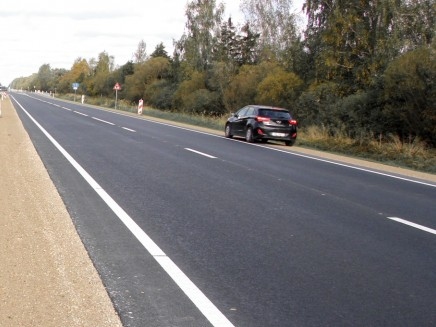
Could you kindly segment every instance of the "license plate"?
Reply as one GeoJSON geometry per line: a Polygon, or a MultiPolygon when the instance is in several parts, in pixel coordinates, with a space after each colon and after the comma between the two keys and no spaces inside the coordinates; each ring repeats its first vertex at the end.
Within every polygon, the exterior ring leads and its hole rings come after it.
{"type": "Polygon", "coordinates": [[[289,134],[283,133],[282,133],[272,132],[271,135],[275,137],[285,137],[289,134]]]}

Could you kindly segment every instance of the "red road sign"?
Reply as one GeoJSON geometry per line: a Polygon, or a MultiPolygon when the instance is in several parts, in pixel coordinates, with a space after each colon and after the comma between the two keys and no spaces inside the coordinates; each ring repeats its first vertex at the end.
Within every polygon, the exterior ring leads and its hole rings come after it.
{"type": "Polygon", "coordinates": [[[121,87],[119,83],[116,83],[113,89],[119,91],[117,90],[121,90],[121,87]]]}

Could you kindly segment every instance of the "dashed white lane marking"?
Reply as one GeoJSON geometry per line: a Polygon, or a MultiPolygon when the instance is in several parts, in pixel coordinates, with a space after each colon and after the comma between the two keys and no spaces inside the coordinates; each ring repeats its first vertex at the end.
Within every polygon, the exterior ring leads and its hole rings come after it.
{"type": "Polygon", "coordinates": [[[95,117],[90,117],[93,119],[107,124],[112,125],[114,126],[115,124],[111,122],[109,122],[105,120],[100,119],[95,117]]]}
{"type": "Polygon", "coordinates": [[[121,127],[122,129],[132,132],[136,133],[136,130],[131,129],[126,127],[121,127]]]}
{"type": "Polygon", "coordinates": [[[434,229],[429,228],[422,225],[417,224],[397,217],[386,217],[389,219],[415,228],[431,233],[436,235],[436,230],[434,229]]]}
{"type": "MultiPolygon", "coordinates": [[[[383,176],[396,179],[414,183],[432,187],[436,187],[436,185],[429,182],[421,181],[410,178],[398,176],[369,169],[333,161],[295,152],[290,152],[279,149],[257,144],[247,143],[247,145],[254,146],[262,147],[268,150],[275,151],[299,157],[301,157],[326,163],[366,172],[369,173],[383,176]]],[[[196,133],[222,138],[222,136],[220,135],[213,134],[175,125],[156,121],[152,120],[147,120],[154,123],[168,126],[174,128],[190,131],[196,133]]],[[[226,139],[227,141],[240,142],[239,140],[231,139],[226,139]]],[[[122,113],[118,113],[114,112],[114,114],[121,115],[125,115],[122,113]]],[[[40,99],[33,97],[31,98],[41,101],[40,99]]],[[[102,110],[101,108],[96,110],[102,110]]]]}
{"type": "Polygon", "coordinates": [[[83,116],[88,117],[88,115],[77,111],[72,111],[75,113],[83,116]]]}
{"type": "Polygon", "coordinates": [[[215,159],[217,158],[213,156],[199,151],[194,150],[190,148],[185,148],[185,150],[196,153],[203,156],[214,159],[215,159]]]}
{"type": "Polygon", "coordinates": [[[68,152],[34,119],[15,98],[14,99],[24,112],[45,135],[95,191],[114,213],[125,225],[138,240],[160,265],[164,270],[183,291],[187,296],[213,326],[220,327],[235,327],[222,313],[186,275],[135,222],[110,196],[68,152]]]}

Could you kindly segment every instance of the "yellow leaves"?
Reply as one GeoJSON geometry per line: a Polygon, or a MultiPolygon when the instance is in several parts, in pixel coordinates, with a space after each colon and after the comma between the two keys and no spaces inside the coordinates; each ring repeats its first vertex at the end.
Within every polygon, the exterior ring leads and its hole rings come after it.
{"type": "Polygon", "coordinates": [[[157,79],[161,79],[163,75],[165,75],[168,70],[170,66],[170,63],[168,59],[163,57],[155,57],[157,58],[152,58],[148,60],[142,64],[135,70],[135,74],[137,74],[145,81],[152,81],[157,79]]]}
{"type": "Polygon", "coordinates": [[[281,106],[287,106],[286,103],[296,99],[297,91],[302,84],[302,80],[295,74],[291,72],[286,72],[281,69],[277,69],[264,78],[257,88],[257,92],[256,101],[263,104],[281,106]]]}
{"type": "Polygon", "coordinates": [[[86,59],[78,58],[74,63],[71,69],[64,74],[59,80],[58,89],[63,90],[69,90],[71,83],[76,83],[74,82],[82,83],[85,79],[91,75],[91,69],[87,60],[86,59]]]}

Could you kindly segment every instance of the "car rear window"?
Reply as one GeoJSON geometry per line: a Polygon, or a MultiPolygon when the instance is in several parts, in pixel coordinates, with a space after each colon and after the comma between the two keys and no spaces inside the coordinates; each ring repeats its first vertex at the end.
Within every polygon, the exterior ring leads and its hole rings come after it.
{"type": "Polygon", "coordinates": [[[259,116],[277,119],[291,119],[291,116],[289,112],[283,110],[265,109],[259,109],[259,116]]]}

